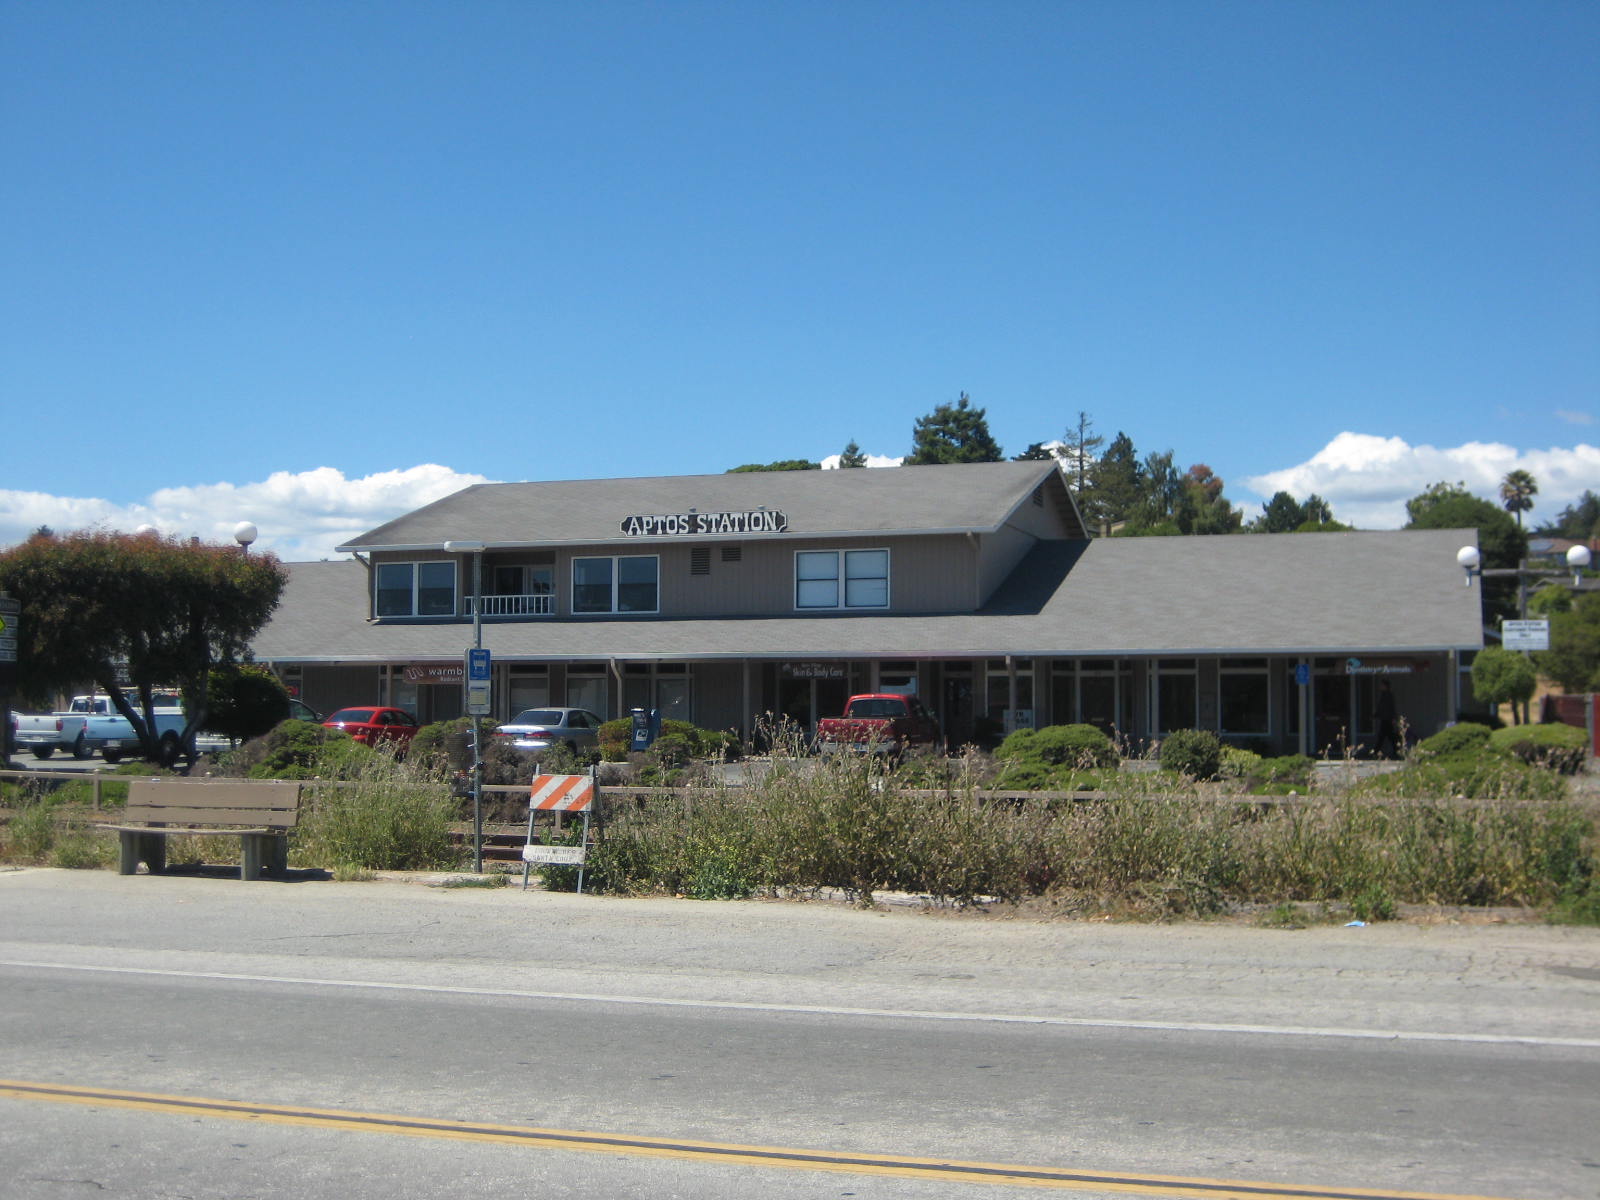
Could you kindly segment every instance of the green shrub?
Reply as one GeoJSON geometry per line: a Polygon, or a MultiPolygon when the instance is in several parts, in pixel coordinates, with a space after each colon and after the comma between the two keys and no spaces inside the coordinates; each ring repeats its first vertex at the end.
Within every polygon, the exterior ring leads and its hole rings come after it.
{"type": "Polygon", "coordinates": [[[1220,773],[1222,754],[1221,742],[1213,732],[1200,730],[1176,730],[1167,734],[1160,743],[1159,758],[1162,767],[1198,781],[1215,780],[1220,773]]]}
{"type": "Polygon", "coordinates": [[[319,866],[351,865],[376,870],[399,870],[431,868],[452,864],[455,854],[449,827],[458,807],[443,773],[427,773],[375,753],[363,763],[360,771],[345,783],[316,788],[296,836],[296,856],[319,866]]]}
{"type": "Polygon", "coordinates": [[[1308,756],[1295,754],[1262,759],[1252,765],[1247,776],[1247,790],[1254,794],[1269,795],[1280,795],[1292,792],[1304,794],[1311,790],[1314,777],[1314,760],[1308,756]]]}
{"type": "Polygon", "coordinates": [[[1246,780],[1258,771],[1263,756],[1254,751],[1224,743],[1221,748],[1220,774],[1224,779],[1237,780],[1246,780]]]}
{"type": "Polygon", "coordinates": [[[1588,735],[1584,729],[1559,723],[1513,726],[1493,731],[1488,740],[1490,748],[1509,754],[1526,763],[1571,775],[1581,771],[1588,755],[1588,735]]]}
{"type": "MultiPolygon", "coordinates": [[[[460,717],[447,721],[430,723],[419,728],[407,748],[407,758],[429,769],[470,770],[472,765],[471,745],[472,729],[472,717],[460,717]]],[[[491,735],[492,723],[485,722],[480,731],[484,749],[495,740],[491,735]]]]}
{"type": "Polygon", "coordinates": [[[1482,749],[1488,742],[1492,732],[1488,725],[1472,722],[1461,722],[1444,729],[1420,742],[1416,748],[1418,756],[1429,757],[1446,757],[1482,749]]]}
{"type": "Polygon", "coordinates": [[[1046,727],[1038,732],[1029,749],[1047,762],[1083,769],[1113,767],[1119,763],[1120,757],[1110,738],[1097,727],[1086,724],[1071,724],[1046,727]]]}

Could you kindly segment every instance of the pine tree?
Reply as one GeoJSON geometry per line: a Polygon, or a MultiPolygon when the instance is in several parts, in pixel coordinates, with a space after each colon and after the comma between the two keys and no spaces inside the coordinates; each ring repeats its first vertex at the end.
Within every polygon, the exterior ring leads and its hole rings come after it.
{"type": "Polygon", "coordinates": [[[918,419],[915,424],[912,453],[904,459],[904,465],[920,465],[1003,461],[1003,452],[991,435],[987,425],[985,409],[970,407],[970,397],[962,392],[956,405],[942,404],[927,416],[918,419]]]}

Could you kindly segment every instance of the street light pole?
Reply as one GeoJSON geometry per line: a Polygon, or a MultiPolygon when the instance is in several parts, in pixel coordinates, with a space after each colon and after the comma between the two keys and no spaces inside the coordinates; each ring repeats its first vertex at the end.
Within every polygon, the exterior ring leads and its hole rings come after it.
{"type": "MultiPolygon", "coordinates": [[[[482,840],[482,792],[483,762],[481,748],[481,721],[478,713],[471,713],[472,742],[473,848],[474,873],[481,875],[483,871],[482,840]]],[[[473,650],[482,650],[481,593],[481,576],[482,554],[486,546],[482,541],[446,541],[443,548],[448,552],[472,553],[473,610],[473,650]]],[[[470,683],[463,672],[463,697],[467,696],[470,683]]]]}

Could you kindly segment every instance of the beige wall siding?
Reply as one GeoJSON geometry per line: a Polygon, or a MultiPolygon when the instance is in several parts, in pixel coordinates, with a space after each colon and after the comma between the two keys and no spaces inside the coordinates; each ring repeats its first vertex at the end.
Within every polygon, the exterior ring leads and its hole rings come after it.
{"type": "MultiPolygon", "coordinates": [[[[572,615],[572,562],[573,558],[639,556],[658,559],[658,603],[661,616],[699,616],[787,615],[795,612],[795,555],[802,550],[888,549],[890,559],[890,613],[971,611],[979,594],[977,550],[964,535],[926,537],[887,537],[880,539],[766,539],[737,542],[641,543],[636,546],[562,550],[554,563],[554,616],[572,615]],[[704,574],[691,573],[698,549],[707,568],[704,574]]],[[[1003,574],[1020,556],[1019,539],[1032,543],[1016,530],[1005,530],[991,570],[1003,574]]],[[[507,551],[486,553],[485,569],[528,563],[528,556],[507,551]]],[[[434,561],[449,557],[436,554],[375,554],[373,562],[434,561]]],[[[462,571],[457,611],[466,613],[471,592],[468,572],[462,571]]]]}

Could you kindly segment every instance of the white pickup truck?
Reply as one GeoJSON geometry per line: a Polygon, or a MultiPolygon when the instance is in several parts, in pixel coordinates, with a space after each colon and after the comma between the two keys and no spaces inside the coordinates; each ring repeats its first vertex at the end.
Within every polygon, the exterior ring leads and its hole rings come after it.
{"type": "MultiPolygon", "coordinates": [[[[74,697],[68,710],[51,714],[12,714],[13,742],[19,749],[26,748],[38,759],[47,759],[57,749],[69,750],[76,758],[87,758],[98,752],[107,763],[116,763],[126,755],[139,753],[140,743],[129,721],[115,711],[107,695],[98,694],[74,697]]],[[[176,695],[158,694],[154,711],[155,735],[162,748],[162,760],[175,760],[180,752],[186,720],[176,695]]]]}

